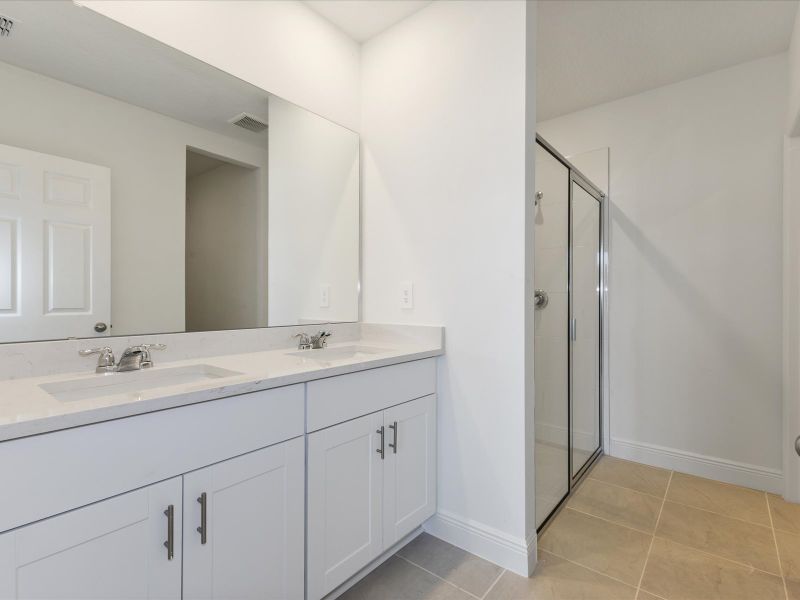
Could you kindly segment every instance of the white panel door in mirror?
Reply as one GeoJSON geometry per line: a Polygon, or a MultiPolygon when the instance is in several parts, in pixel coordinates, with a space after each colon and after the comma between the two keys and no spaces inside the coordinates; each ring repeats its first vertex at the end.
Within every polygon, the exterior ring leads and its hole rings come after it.
{"type": "Polygon", "coordinates": [[[96,322],[110,323],[110,169],[100,166],[10,146],[0,145],[0,320],[0,342],[28,339],[48,339],[99,335],[93,328],[96,322]]]}

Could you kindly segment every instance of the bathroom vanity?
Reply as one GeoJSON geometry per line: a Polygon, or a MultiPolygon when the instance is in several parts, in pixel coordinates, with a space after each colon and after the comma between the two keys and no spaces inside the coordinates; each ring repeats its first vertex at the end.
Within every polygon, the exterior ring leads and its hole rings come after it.
{"type": "Polygon", "coordinates": [[[443,352],[440,328],[429,328],[427,339],[393,344],[386,339],[344,342],[319,350],[282,349],[160,363],[142,372],[105,374],[67,373],[0,381],[0,471],[11,475],[0,502],[0,598],[323,598],[410,534],[436,511],[436,357],[443,352]],[[195,381],[170,384],[176,368],[183,378],[194,372],[195,381]],[[98,383],[106,383],[107,394],[98,393],[98,383]]]}
{"type": "Polygon", "coordinates": [[[0,16],[22,25],[0,45],[4,112],[14,115],[0,131],[0,585],[0,599],[315,599],[336,595],[398,545],[405,542],[436,509],[436,357],[444,352],[440,327],[389,326],[361,323],[360,144],[358,133],[125,26],[78,2],[0,2],[0,16]]]}

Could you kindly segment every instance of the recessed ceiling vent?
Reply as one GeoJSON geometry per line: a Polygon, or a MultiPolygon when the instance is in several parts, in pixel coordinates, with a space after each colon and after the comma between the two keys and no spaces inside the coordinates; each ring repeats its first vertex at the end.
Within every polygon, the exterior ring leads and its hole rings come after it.
{"type": "Polygon", "coordinates": [[[247,113],[242,113],[229,120],[229,123],[257,133],[261,132],[267,129],[268,127],[266,120],[247,113]]]}
{"type": "Polygon", "coordinates": [[[11,35],[12,30],[14,26],[14,20],[8,17],[0,15],[0,37],[7,37],[11,35]]]}

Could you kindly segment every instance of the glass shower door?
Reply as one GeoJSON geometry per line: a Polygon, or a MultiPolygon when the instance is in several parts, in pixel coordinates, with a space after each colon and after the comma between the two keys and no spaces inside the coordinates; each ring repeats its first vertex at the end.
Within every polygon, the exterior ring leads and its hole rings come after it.
{"type": "Polygon", "coordinates": [[[600,374],[601,304],[600,300],[601,270],[600,228],[601,224],[600,201],[582,187],[576,180],[571,181],[571,274],[570,319],[571,393],[571,475],[575,478],[600,448],[600,374]]]}
{"type": "Polygon", "coordinates": [[[537,144],[536,167],[537,197],[535,211],[535,263],[534,286],[536,290],[535,302],[534,347],[535,406],[535,508],[537,529],[569,493],[570,481],[569,456],[569,353],[567,329],[569,290],[568,281],[569,249],[569,169],[546,150],[537,144]]]}

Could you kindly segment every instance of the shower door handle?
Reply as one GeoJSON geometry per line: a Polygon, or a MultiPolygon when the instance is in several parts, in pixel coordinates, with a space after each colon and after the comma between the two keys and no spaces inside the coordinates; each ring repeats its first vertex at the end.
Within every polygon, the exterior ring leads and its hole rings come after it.
{"type": "Polygon", "coordinates": [[[546,291],[541,289],[536,289],[534,295],[534,306],[535,310],[541,310],[547,307],[549,301],[549,297],[546,291]]]}
{"type": "Polygon", "coordinates": [[[571,341],[576,341],[577,339],[577,320],[573,317],[570,321],[569,333],[571,341]]]}

